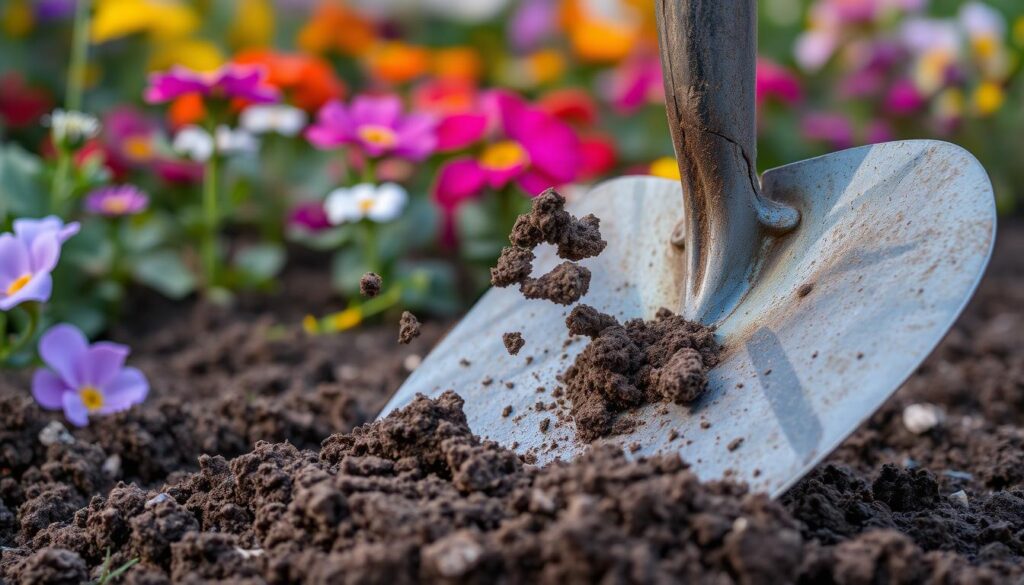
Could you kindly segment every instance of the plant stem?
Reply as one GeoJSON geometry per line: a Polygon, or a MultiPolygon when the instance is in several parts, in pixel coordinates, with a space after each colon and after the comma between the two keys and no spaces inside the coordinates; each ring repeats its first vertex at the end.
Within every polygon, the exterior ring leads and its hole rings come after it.
{"type": "Polygon", "coordinates": [[[51,192],[50,211],[55,214],[62,215],[63,207],[67,198],[69,187],[72,157],[66,146],[62,145],[57,145],[57,164],[54,177],[54,181],[51,192]]]}
{"type": "MultiPolygon", "coordinates": [[[[34,302],[29,302],[21,305],[20,308],[28,315],[28,322],[13,343],[7,344],[8,340],[5,331],[2,340],[2,346],[0,346],[0,362],[4,362],[13,354],[24,348],[28,342],[32,340],[39,324],[40,318],[40,307],[38,303],[34,302]]],[[[6,322],[7,316],[5,313],[4,318],[6,330],[6,322]]]]}
{"type": "Polygon", "coordinates": [[[214,153],[206,163],[203,186],[202,204],[203,210],[203,233],[201,245],[201,250],[204,274],[207,289],[212,288],[216,283],[217,269],[216,242],[219,220],[218,213],[218,156],[214,153]]]}
{"type": "Polygon", "coordinates": [[[362,243],[364,250],[364,258],[368,269],[378,273],[382,272],[379,256],[377,232],[377,224],[370,219],[365,219],[360,222],[362,229],[362,243]]]}
{"type": "Polygon", "coordinates": [[[77,0],[76,5],[70,62],[66,89],[65,104],[66,109],[72,111],[80,111],[83,99],[89,42],[89,31],[92,0],[77,0]]]}

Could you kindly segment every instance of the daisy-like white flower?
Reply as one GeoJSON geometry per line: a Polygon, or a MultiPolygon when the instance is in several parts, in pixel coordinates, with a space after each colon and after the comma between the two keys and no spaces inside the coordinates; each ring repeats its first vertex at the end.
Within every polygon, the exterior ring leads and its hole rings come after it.
{"type": "Polygon", "coordinates": [[[176,134],[172,145],[173,149],[180,154],[198,162],[205,162],[216,152],[222,155],[231,155],[255,152],[258,148],[259,144],[256,138],[246,130],[238,129],[232,129],[225,125],[218,126],[214,136],[199,126],[190,125],[183,128],[176,134]]]}
{"type": "Polygon", "coordinates": [[[102,126],[96,116],[77,111],[66,111],[62,109],[56,109],[44,119],[43,123],[51,129],[51,135],[55,144],[65,146],[75,146],[98,135],[102,126]]]}
{"type": "Polygon", "coordinates": [[[283,136],[292,137],[297,135],[305,127],[308,117],[305,111],[289,105],[254,105],[246,108],[240,115],[239,121],[241,128],[253,134],[277,133],[283,136]]]}
{"type": "Polygon", "coordinates": [[[325,211],[330,222],[335,225],[359,221],[366,218],[379,223],[389,222],[400,216],[408,201],[408,194],[404,188],[394,183],[385,183],[378,186],[371,183],[363,183],[350,188],[339,188],[329,194],[325,203],[325,211]]]}

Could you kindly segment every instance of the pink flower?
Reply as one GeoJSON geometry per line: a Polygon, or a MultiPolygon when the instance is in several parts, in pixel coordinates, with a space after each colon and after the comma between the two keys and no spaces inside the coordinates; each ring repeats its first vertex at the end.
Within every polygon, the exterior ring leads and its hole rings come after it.
{"type": "Polygon", "coordinates": [[[664,88],[661,65],[657,54],[641,54],[626,60],[602,82],[602,93],[621,115],[632,113],[650,103],[661,103],[664,99],[664,88]]]}
{"type": "Polygon", "coordinates": [[[925,99],[918,90],[914,82],[908,79],[902,79],[896,81],[890,88],[886,95],[884,102],[884,107],[885,111],[891,114],[899,116],[912,114],[924,106],[925,99]]]}
{"type": "Polygon", "coordinates": [[[95,190],[88,194],[85,200],[85,208],[89,213],[111,217],[118,217],[139,214],[146,210],[149,204],[149,198],[147,194],[134,185],[127,184],[125,185],[103,187],[95,190]]]}
{"type": "Polygon", "coordinates": [[[759,106],[769,99],[775,99],[786,105],[795,105],[801,102],[803,98],[803,92],[800,83],[795,74],[779,64],[766,58],[759,58],[757,62],[756,79],[756,89],[757,101],[759,106]]]}
{"type": "Polygon", "coordinates": [[[804,136],[809,140],[826,142],[835,149],[842,149],[852,147],[854,132],[851,122],[844,116],[840,114],[824,113],[810,113],[805,115],[801,121],[801,129],[804,136]]]}
{"type": "Polygon", "coordinates": [[[251,103],[272,103],[278,101],[280,97],[278,90],[266,83],[266,73],[262,68],[229,64],[209,73],[197,72],[182,66],[172,67],[168,72],[151,74],[148,86],[144,93],[144,100],[149,104],[165,103],[187,95],[198,95],[204,98],[217,98],[226,100],[241,99],[251,103]]]}
{"type": "Polygon", "coordinates": [[[437,130],[438,122],[435,116],[428,114],[415,114],[403,115],[401,99],[392,95],[376,97],[363,95],[355,98],[349,107],[336,100],[329,101],[319,112],[316,123],[307,129],[305,136],[317,148],[328,149],[343,145],[356,145],[372,158],[391,155],[416,161],[423,160],[436,150],[438,143],[437,130]]]}
{"type": "Polygon", "coordinates": [[[331,224],[325,211],[323,202],[311,201],[300,203],[293,208],[288,219],[288,224],[296,228],[313,233],[321,231],[330,228],[331,224]]]}
{"type": "Polygon", "coordinates": [[[514,182],[531,196],[537,195],[549,187],[563,185],[577,179],[582,163],[579,139],[571,127],[512,93],[497,90],[484,95],[483,104],[486,114],[477,115],[467,114],[452,126],[466,125],[462,138],[473,137],[472,143],[487,138],[487,143],[479,154],[455,159],[444,164],[439,171],[435,189],[435,198],[445,210],[451,211],[463,201],[480,193],[486,188],[499,190],[514,182]]]}

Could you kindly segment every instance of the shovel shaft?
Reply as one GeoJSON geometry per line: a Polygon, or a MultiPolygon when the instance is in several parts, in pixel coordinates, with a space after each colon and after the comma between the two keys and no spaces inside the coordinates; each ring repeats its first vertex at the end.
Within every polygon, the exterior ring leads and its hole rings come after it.
{"type": "Polygon", "coordinates": [[[756,28],[756,0],[657,0],[657,14],[668,120],[683,181],[686,260],[686,286],[683,310],[686,317],[713,324],[727,316],[743,296],[756,274],[757,260],[767,238],[788,232],[799,223],[799,211],[761,197],[756,169],[756,106],[755,102],[756,28]]]}

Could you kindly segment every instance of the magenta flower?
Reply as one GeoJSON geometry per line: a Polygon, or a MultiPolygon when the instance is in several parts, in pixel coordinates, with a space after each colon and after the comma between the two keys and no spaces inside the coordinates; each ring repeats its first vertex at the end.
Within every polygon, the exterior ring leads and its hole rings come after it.
{"type": "Polygon", "coordinates": [[[111,217],[134,215],[141,213],[147,209],[149,202],[149,198],[147,194],[134,185],[127,185],[111,186],[97,189],[88,194],[85,200],[85,209],[90,213],[111,217]]]}
{"type": "Polygon", "coordinates": [[[651,103],[660,103],[664,101],[664,85],[660,60],[657,54],[649,53],[642,53],[628,59],[601,81],[601,90],[605,97],[620,114],[630,114],[651,103]]]}
{"type": "Polygon", "coordinates": [[[464,117],[465,122],[476,134],[476,142],[486,138],[487,143],[478,155],[453,159],[441,167],[435,187],[435,198],[446,211],[451,211],[463,201],[480,193],[486,188],[499,190],[514,182],[531,196],[537,195],[547,188],[566,184],[576,179],[583,164],[579,139],[570,126],[548,113],[527,103],[517,95],[499,90],[484,95],[484,109],[490,117],[489,124],[481,124],[471,116],[464,117]]]}
{"type": "Polygon", "coordinates": [[[383,96],[360,96],[355,98],[349,107],[337,100],[333,100],[324,105],[318,113],[317,122],[307,129],[305,136],[316,148],[329,149],[344,145],[356,145],[372,158],[390,155],[417,161],[423,160],[437,149],[437,118],[429,114],[415,114],[403,115],[401,101],[396,95],[383,96]]]}
{"type": "Polygon", "coordinates": [[[32,393],[38,403],[44,408],[52,410],[62,409],[68,421],[77,426],[86,426],[90,415],[120,412],[142,402],[148,394],[149,386],[145,376],[139,369],[123,366],[130,351],[128,347],[116,343],[100,342],[90,345],[82,332],[72,325],[60,324],[48,330],[39,341],[39,354],[49,369],[36,370],[32,383],[32,393]]]}
{"type": "Polygon", "coordinates": [[[906,79],[901,79],[894,82],[888,91],[885,97],[884,106],[885,111],[896,116],[903,116],[913,114],[922,108],[926,102],[925,97],[921,94],[912,80],[906,79]]]}
{"type": "Polygon", "coordinates": [[[845,149],[853,145],[854,137],[854,130],[851,121],[841,114],[823,113],[807,113],[801,121],[801,131],[806,139],[816,141],[821,141],[829,144],[835,149],[845,149]]]}
{"type": "Polygon", "coordinates": [[[266,73],[264,68],[229,64],[209,73],[197,72],[181,66],[172,67],[168,72],[150,74],[149,85],[144,93],[144,98],[147,103],[155,104],[168,102],[189,94],[197,94],[205,98],[217,98],[226,100],[241,99],[251,103],[272,103],[278,101],[280,97],[278,90],[266,83],[266,73]]]}
{"type": "Polygon", "coordinates": [[[331,224],[328,218],[322,202],[309,201],[298,204],[291,212],[288,219],[288,224],[294,227],[310,232],[317,232],[330,228],[331,224]]]}
{"type": "Polygon", "coordinates": [[[25,302],[43,302],[48,301],[53,290],[51,273],[59,260],[62,243],[79,231],[78,223],[66,225],[56,217],[49,217],[40,220],[22,219],[14,221],[14,233],[0,234],[0,311],[8,311],[25,302]]]}
{"type": "Polygon", "coordinates": [[[795,105],[801,102],[803,98],[803,91],[799,80],[796,75],[778,63],[765,58],[759,58],[757,62],[756,75],[756,98],[759,105],[770,99],[774,99],[786,105],[795,105]]]}

